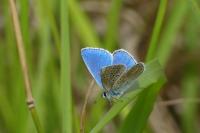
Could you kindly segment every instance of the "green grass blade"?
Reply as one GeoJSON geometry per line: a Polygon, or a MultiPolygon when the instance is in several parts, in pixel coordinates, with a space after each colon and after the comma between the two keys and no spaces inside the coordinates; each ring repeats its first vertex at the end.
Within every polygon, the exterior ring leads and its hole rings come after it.
{"type": "Polygon", "coordinates": [[[29,68],[31,69],[29,69],[32,73],[32,47],[30,39],[30,31],[29,26],[30,28],[29,16],[30,12],[29,7],[29,0],[20,0],[20,10],[21,8],[20,14],[20,18],[22,34],[24,40],[25,48],[27,55],[27,60],[29,64],[29,68]]]}
{"type": "Polygon", "coordinates": [[[62,115],[62,132],[65,133],[72,133],[72,96],[71,88],[70,69],[70,49],[69,32],[69,28],[68,9],[68,4],[66,0],[61,0],[61,91],[60,95],[61,97],[62,115]]]}
{"type": "Polygon", "coordinates": [[[175,39],[176,35],[179,30],[180,26],[181,26],[183,21],[182,21],[187,10],[187,1],[177,0],[176,0],[174,4],[173,9],[171,11],[171,16],[169,18],[168,22],[165,27],[159,43],[161,44],[159,48],[158,49],[157,55],[161,64],[164,65],[165,65],[168,60],[169,57],[171,53],[171,51],[173,47],[173,42],[175,39]]]}
{"type": "Polygon", "coordinates": [[[35,108],[34,108],[31,110],[31,114],[33,118],[33,120],[36,126],[37,130],[38,133],[43,133],[43,128],[41,127],[40,120],[38,116],[38,114],[35,108]]]}
{"type": "MultiPolygon", "coordinates": [[[[194,65],[196,64],[190,64],[190,66],[188,70],[184,76],[183,80],[182,81],[183,95],[184,99],[198,99],[198,97],[199,77],[199,76],[195,74],[198,73],[196,68],[194,68],[194,65]]],[[[198,104],[196,103],[192,103],[186,100],[187,101],[183,103],[182,123],[183,132],[186,133],[197,133],[198,131],[197,132],[198,126],[197,128],[198,123],[196,118],[198,117],[198,113],[197,115],[198,109],[198,104]]]]}
{"type": "MultiPolygon", "coordinates": [[[[198,62],[190,60],[184,69],[188,71],[184,71],[183,78],[181,81],[181,85],[182,95],[185,100],[184,99],[183,106],[183,110],[181,114],[181,121],[182,129],[184,133],[196,133],[200,131],[200,129],[198,129],[198,123],[196,118],[198,118],[198,104],[195,102],[190,102],[190,100],[197,99],[198,99],[199,86],[198,77],[199,79],[198,71],[199,65],[198,67],[198,62]]],[[[187,53],[188,53],[192,54],[199,46],[199,33],[200,23],[199,12],[194,12],[193,7],[191,6],[189,6],[188,16],[186,28],[186,31],[184,35],[186,42],[185,49],[187,49],[187,53]]]]}
{"type": "Polygon", "coordinates": [[[29,0],[21,0],[20,3],[20,10],[21,8],[20,17],[20,21],[22,33],[23,39],[24,37],[24,44],[26,45],[24,45],[27,55],[27,60],[29,64],[29,68],[31,68],[30,71],[32,72],[32,47],[30,39],[30,33],[29,26],[30,28],[29,16],[30,12],[29,7],[29,0]]]}
{"type": "Polygon", "coordinates": [[[112,106],[112,107],[102,118],[91,131],[91,133],[96,133],[100,131],[103,127],[117,115],[127,104],[135,99],[138,93],[142,91],[150,85],[157,82],[158,79],[163,78],[163,73],[161,67],[157,61],[155,59],[147,64],[146,65],[146,69],[143,74],[139,77],[138,81],[139,85],[138,89],[129,93],[120,99],[122,99],[122,101],[118,102],[112,106]]]}
{"type": "Polygon", "coordinates": [[[198,1],[199,2],[198,0],[191,0],[192,4],[192,5],[194,8],[194,12],[199,14],[200,16],[200,9],[198,1]]]}
{"type": "MultiPolygon", "coordinates": [[[[49,112],[50,114],[51,110],[46,113],[45,112],[45,108],[49,107],[46,105],[45,107],[45,102],[46,98],[44,94],[46,94],[46,92],[49,92],[48,95],[50,92],[50,88],[47,88],[47,80],[50,80],[46,78],[47,69],[49,68],[50,64],[49,65],[50,59],[50,32],[49,32],[50,30],[48,22],[44,21],[44,19],[41,18],[43,17],[40,17],[42,21],[41,20],[40,36],[40,49],[38,62],[37,71],[34,71],[38,74],[36,74],[34,87],[35,91],[35,95],[38,102],[38,106],[40,109],[40,116],[41,120],[44,124],[45,125],[49,125],[47,124],[51,122],[50,121],[46,121],[45,117],[49,112]]],[[[51,117],[49,117],[49,120],[51,120],[51,117]]],[[[51,126],[50,129],[54,127],[52,126],[51,126]]],[[[45,128],[46,130],[50,128],[45,128]]]]}
{"type": "Polygon", "coordinates": [[[199,30],[198,30],[200,27],[200,11],[199,13],[193,10],[193,5],[189,6],[189,9],[187,13],[188,18],[187,21],[185,28],[185,32],[184,35],[186,43],[185,44],[187,51],[188,52],[192,52],[196,49],[198,48],[199,44],[199,30]]]}
{"type": "Polygon", "coordinates": [[[2,1],[3,10],[2,12],[5,18],[5,39],[1,39],[0,46],[0,61],[1,59],[0,66],[0,74],[1,72],[0,79],[0,115],[2,122],[2,124],[5,129],[5,131],[12,132],[14,132],[14,129],[20,129],[19,127],[20,123],[16,124],[15,120],[17,119],[12,111],[14,107],[12,106],[11,105],[12,101],[12,97],[16,97],[15,101],[19,99],[16,96],[16,89],[12,90],[13,86],[16,85],[14,74],[16,74],[16,71],[15,71],[5,63],[5,59],[11,61],[9,62],[14,64],[18,62],[14,61],[16,62],[13,61],[13,56],[18,56],[13,52],[17,49],[14,48],[13,50],[14,42],[14,37],[12,33],[13,33],[11,29],[12,25],[11,22],[11,18],[8,16],[10,15],[7,9],[8,8],[8,4],[4,1],[3,3],[2,1]],[[13,81],[11,85],[9,81],[9,80],[13,81]],[[8,71],[9,71],[13,72],[9,74],[8,71]],[[9,98],[7,95],[8,93],[10,96],[9,98]],[[11,56],[10,52],[11,50],[12,54],[11,56]]]}
{"type": "Polygon", "coordinates": [[[162,22],[163,24],[164,17],[166,10],[167,4],[167,0],[160,0],[160,3],[156,19],[154,26],[152,35],[151,40],[149,46],[148,52],[147,54],[146,61],[152,60],[155,56],[157,48],[159,35],[161,30],[162,22]]]}
{"type": "Polygon", "coordinates": [[[24,41],[24,42],[26,45],[27,47],[30,41],[29,32],[30,34],[29,29],[29,12],[30,14],[29,9],[29,1],[27,0],[20,0],[20,7],[21,11],[20,18],[21,26],[23,38],[25,38],[24,41]]]}
{"type": "Polygon", "coordinates": [[[70,13],[70,16],[72,20],[72,25],[73,23],[77,31],[80,35],[81,40],[83,41],[85,47],[86,46],[96,47],[100,46],[100,40],[99,40],[96,32],[92,26],[92,25],[88,18],[80,8],[77,2],[75,1],[77,0],[68,0],[68,4],[70,13]]]}
{"type": "Polygon", "coordinates": [[[57,25],[53,12],[51,8],[51,5],[50,5],[52,1],[42,0],[43,1],[39,0],[37,2],[37,4],[39,7],[41,11],[40,10],[40,14],[42,11],[42,15],[47,19],[44,20],[48,20],[50,26],[51,32],[52,30],[52,35],[54,40],[56,49],[58,54],[60,54],[60,37],[57,25]]]}
{"type": "Polygon", "coordinates": [[[1,84],[0,89],[1,93],[0,94],[0,117],[4,124],[4,125],[8,132],[14,132],[14,131],[16,128],[16,123],[14,115],[14,111],[13,113],[12,108],[10,105],[8,98],[7,98],[5,93],[3,89],[5,89],[1,84]]]}
{"type": "MultiPolygon", "coordinates": [[[[158,94],[160,89],[164,82],[164,80],[160,79],[158,82],[150,86],[147,90],[142,92],[139,96],[136,102],[135,106],[132,107],[132,109],[126,119],[121,128],[120,132],[129,132],[138,133],[142,132],[146,124],[150,113],[151,113],[156,97],[158,94]],[[134,129],[133,127],[134,125],[134,129]]],[[[148,61],[154,58],[155,58],[158,42],[159,35],[161,30],[161,28],[166,10],[167,4],[167,0],[161,0],[160,3],[158,11],[156,20],[154,26],[149,48],[148,51],[146,59],[146,61],[148,61]]]]}
{"type": "Polygon", "coordinates": [[[12,22],[8,8],[8,3],[5,3],[4,7],[5,19],[5,45],[6,43],[5,52],[4,58],[7,60],[10,60],[10,64],[12,64],[7,67],[6,71],[10,71],[10,73],[6,73],[5,78],[10,82],[6,82],[7,85],[6,86],[10,89],[6,89],[7,92],[4,92],[10,95],[9,96],[8,100],[10,101],[12,110],[14,110],[18,112],[18,115],[14,115],[13,119],[17,121],[14,126],[16,131],[23,133],[25,132],[24,129],[24,125],[26,125],[28,114],[27,107],[24,101],[25,100],[24,89],[23,91],[24,87],[23,80],[21,71],[18,70],[20,70],[20,66],[19,61],[17,50],[15,43],[17,43],[15,41],[12,22]]]}
{"type": "Polygon", "coordinates": [[[120,132],[123,133],[142,133],[145,126],[146,126],[147,120],[153,108],[154,103],[161,87],[163,85],[164,81],[165,80],[161,79],[156,83],[152,84],[148,89],[147,91],[143,91],[138,97],[135,104],[130,112],[127,117],[127,118],[123,124],[121,129],[120,132]],[[147,101],[149,102],[146,102],[147,101]]]}
{"type": "Polygon", "coordinates": [[[105,37],[105,42],[104,42],[107,49],[109,50],[113,50],[113,47],[117,45],[115,45],[117,37],[117,36],[119,32],[118,29],[119,25],[120,11],[122,10],[120,10],[122,6],[122,0],[112,0],[112,5],[110,11],[108,15],[107,22],[107,31],[105,37]]]}

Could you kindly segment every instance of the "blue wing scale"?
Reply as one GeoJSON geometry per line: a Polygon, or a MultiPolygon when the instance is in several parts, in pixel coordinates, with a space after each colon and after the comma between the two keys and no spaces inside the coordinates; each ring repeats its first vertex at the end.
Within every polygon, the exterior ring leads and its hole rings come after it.
{"type": "Polygon", "coordinates": [[[102,68],[108,66],[112,64],[112,60],[113,60],[112,54],[108,51],[100,48],[84,48],[81,50],[81,54],[84,61],[89,71],[93,77],[96,81],[99,86],[103,88],[103,85],[102,85],[100,73],[102,68]]]}
{"type": "Polygon", "coordinates": [[[113,52],[113,63],[111,64],[121,64],[125,65],[127,70],[128,70],[132,67],[137,64],[137,61],[133,58],[135,57],[133,57],[126,51],[122,49],[120,49],[113,52]]]}

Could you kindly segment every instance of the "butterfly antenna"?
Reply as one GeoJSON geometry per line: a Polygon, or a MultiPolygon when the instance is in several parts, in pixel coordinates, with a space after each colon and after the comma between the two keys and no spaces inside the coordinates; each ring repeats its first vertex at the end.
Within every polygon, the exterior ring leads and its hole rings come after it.
{"type": "Polygon", "coordinates": [[[84,102],[81,113],[80,126],[80,133],[84,133],[85,118],[86,116],[86,109],[89,97],[92,91],[92,89],[94,85],[94,80],[92,80],[92,82],[90,84],[86,94],[84,102]]]}

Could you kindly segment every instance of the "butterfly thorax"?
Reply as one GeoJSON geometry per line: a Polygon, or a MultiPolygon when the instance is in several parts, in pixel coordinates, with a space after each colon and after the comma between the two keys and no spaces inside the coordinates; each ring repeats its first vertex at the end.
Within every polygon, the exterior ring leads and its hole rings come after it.
{"type": "Polygon", "coordinates": [[[122,92],[118,92],[115,90],[111,89],[108,91],[106,91],[102,93],[102,97],[110,101],[112,101],[120,98],[123,94],[122,92]]]}

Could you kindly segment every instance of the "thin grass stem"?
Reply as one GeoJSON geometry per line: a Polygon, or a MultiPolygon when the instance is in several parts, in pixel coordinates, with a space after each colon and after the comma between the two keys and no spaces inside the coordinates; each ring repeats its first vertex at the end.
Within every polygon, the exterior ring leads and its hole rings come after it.
{"type": "Polygon", "coordinates": [[[14,1],[15,0],[9,0],[9,4],[11,12],[11,14],[13,21],[14,29],[17,43],[17,47],[19,55],[20,61],[21,66],[24,80],[25,87],[25,91],[27,99],[27,104],[30,111],[35,125],[38,132],[38,133],[42,133],[42,130],[38,115],[36,110],[35,107],[34,99],[32,95],[31,83],[30,80],[28,68],[26,60],[26,56],[24,49],[24,45],[23,41],[20,27],[19,20],[17,13],[16,5],[14,1]]]}
{"type": "Polygon", "coordinates": [[[95,82],[94,81],[93,79],[92,82],[90,84],[87,92],[86,95],[84,102],[84,103],[81,113],[80,128],[80,132],[83,133],[84,133],[85,130],[84,129],[85,124],[86,110],[87,105],[89,97],[91,93],[95,82]]]}
{"type": "Polygon", "coordinates": [[[146,58],[146,62],[151,60],[155,57],[156,49],[157,51],[158,40],[161,29],[165,14],[167,5],[167,0],[160,0],[160,3],[159,8],[157,14],[156,20],[154,26],[152,35],[151,40],[149,46],[148,52],[146,58]]]}

